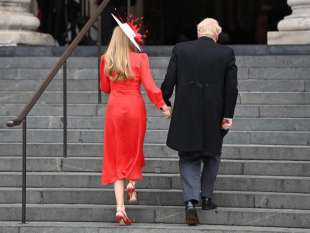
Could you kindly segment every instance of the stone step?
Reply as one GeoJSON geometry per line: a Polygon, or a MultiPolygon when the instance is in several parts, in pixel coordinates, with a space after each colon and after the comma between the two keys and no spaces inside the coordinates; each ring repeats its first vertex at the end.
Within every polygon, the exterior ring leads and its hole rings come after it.
{"type": "MultiPolygon", "coordinates": [[[[310,66],[309,55],[297,55],[293,56],[289,55],[273,56],[263,56],[236,56],[236,62],[239,67],[244,67],[248,68],[257,67],[276,67],[280,68],[295,67],[302,67],[306,68],[310,66]]],[[[59,57],[40,57],[39,59],[36,57],[0,57],[0,68],[10,69],[17,68],[38,68],[51,69],[54,64],[58,61],[59,57]]],[[[68,68],[97,68],[97,57],[70,57],[68,61],[68,68]]],[[[168,56],[164,56],[152,57],[151,55],[150,60],[151,67],[159,67],[166,68],[170,58],[168,56]]]]}
{"type": "MultiPolygon", "coordinates": [[[[219,173],[221,174],[244,175],[256,175],[279,176],[295,176],[310,177],[310,161],[287,161],[265,160],[231,160],[223,159],[219,173]]],[[[55,172],[102,172],[102,157],[96,157],[63,158],[30,157],[27,161],[27,170],[30,172],[42,172],[46,171],[55,172]]],[[[144,172],[151,173],[170,173],[174,174],[179,172],[178,158],[147,158],[144,172]]],[[[3,172],[8,171],[21,171],[21,156],[12,157],[14,156],[10,156],[8,157],[0,157],[0,171],[3,172]]]]}
{"type": "MultiPolygon", "coordinates": [[[[309,131],[231,131],[224,139],[224,143],[229,144],[246,144],[269,145],[310,145],[310,135],[309,131]]],[[[68,143],[99,143],[103,141],[103,130],[97,129],[68,129],[68,143]]],[[[34,143],[34,142],[47,143],[60,143],[63,139],[63,129],[28,129],[27,132],[28,141],[34,143]]],[[[11,128],[7,129],[0,129],[0,142],[6,142],[11,143],[18,142],[22,142],[22,138],[21,129],[14,129],[11,128]]],[[[147,130],[145,140],[146,143],[152,143],[161,144],[166,142],[168,130],[147,130]]]]}
{"type": "MultiPolygon", "coordinates": [[[[248,191],[271,192],[284,192],[305,193],[309,193],[310,187],[310,177],[275,176],[240,175],[219,175],[217,181],[215,189],[217,190],[232,191],[248,191]]],[[[89,172],[79,173],[81,172],[27,172],[27,186],[29,187],[53,188],[62,187],[89,188],[102,187],[100,181],[101,173],[89,172]]],[[[168,174],[144,173],[144,180],[137,184],[137,188],[156,189],[180,189],[180,179],[178,174],[168,174]]],[[[11,187],[21,187],[21,172],[0,172],[1,177],[0,186],[11,187]]]]}
{"type": "MultiPolygon", "coordinates": [[[[233,124],[232,130],[241,131],[241,130],[252,131],[310,131],[310,118],[242,118],[235,118],[233,124]]],[[[63,127],[63,116],[29,116],[27,119],[27,127],[30,129],[55,129],[63,127]]],[[[105,121],[104,117],[92,116],[94,117],[69,116],[67,121],[69,129],[102,129],[105,121]]],[[[147,125],[148,129],[160,130],[169,128],[170,121],[162,117],[147,117],[147,125]]],[[[6,124],[9,118],[14,120],[15,116],[0,116],[0,128],[7,128],[6,124]]],[[[21,126],[15,127],[20,128],[21,126]]]]}
{"type": "MultiPolygon", "coordinates": [[[[238,68],[238,80],[248,79],[269,80],[308,80],[308,75],[310,71],[310,67],[290,67],[288,64],[288,67],[274,67],[270,66],[262,67],[242,67],[242,66],[238,68]]],[[[6,79],[15,79],[19,80],[23,79],[32,80],[30,79],[39,80],[43,80],[47,78],[48,73],[51,69],[38,67],[40,68],[0,68],[0,76],[6,79]]],[[[91,66],[83,68],[78,67],[74,68],[69,68],[67,73],[69,79],[94,79],[94,80],[98,78],[98,72],[97,68],[92,68],[91,66]]],[[[153,74],[155,79],[161,80],[165,77],[166,71],[167,63],[163,66],[156,66],[152,67],[153,74]]],[[[63,74],[61,69],[55,77],[61,78],[63,74]]],[[[93,64],[96,65],[97,63],[93,64]]]]}
{"type": "MultiPolygon", "coordinates": [[[[10,80],[35,80],[41,82],[46,79],[50,69],[35,68],[31,69],[27,68],[2,69],[1,69],[0,67],[0,76],[10,80]]],[[[98,72],[97,68],[69,68],[67,71],[67,76],[68,80],[74,79],[75,80],[86,80],[90,81],[91,80],[95,82],[98,78],[98,72]]],[[[160,68],[153,68],[152,70],[154,79],[163,80],[166,73],[166,69],[160,68]]],[[[246,68],[242,69],[241,67],[240,74],[240,79],[249,79],[246,68]]],[[[54,79],[62,79],[63,75],[63,71],[61,68],[57,74],[54,79]]],[[[296,68],[297,70],[301,69],[302,70],[306,68],[296,68]]],[[[299,79],[303,79],[302,77],[299,79]]]]}
{"type": "MultiPolygon", "coordinates": [[[[235,117],[262,118],[310,118],[310,105],[240,105],[240,104],[236,106],[235,117]]],[[[105,109],[105,105],[91,104],[72,104],[68,103],[68,115],[73,116],[103,116],[105,109]]],[[[62,104],[51,104],[37,103],[32,110],[29,115],[32,116],[62,116],[63,107],[62,104]]],[[[0,106],[0,116],[14,116],[19,114],[25,106],[25,104],[11,104],[5,103],[0,106]]],[[[161,116],[161,114],[151,103],[146,105],[148,116],[161,116]]]]}
{"type": "Polygon", "coordinates": [[[301,105],[310,103],[310,92],[303,92],[305,93],[297,92],[285,92],[287,93],[281,92],[240,92],[240,104],[267,104],[272,105],[274,104],[279,105],[284,104],[282,105],[291,104],[301,104],[301,105]]]}
{"type": "MultiPolygon", "coordinates": [[[[240,92],[238,100],[238,103],[242,105],[247,104],[258,105],[262,104],[269,105],[310,105],[310,92],[240,92]]],[[[12,91],[8,92],[4,91],[0,91],[0,103],[3,104],[9,104],[7,103],[16,104],[26,103],[33,97],[33,92],[20,92],[12,91]]],[[[96,104],[98,100],[97,92],[77,91],[79,92],[68,92],[68,103],[73,104],[85,104],[89,103],[96,104]]],[[[45,92],[40,99],[39,102],[43,103],[54,104],[58,104],[62,103],[62,92],[56,91],[58,92],[51,91],[49,92],[45,92]]],[[[103,94],[102,99],[103,103],[107,103],[108,96],[103,94]]],[[[149,98],[144,98],[146,103],[150,103],[149,98]]]]}
{"type": "MultiPolygon", "coordinates": [[[[263,160],[306,161],[310,161],[310,146],[286,145],[256,145],[224,144],[222,156],[224,159],[251,160],[263,160]]],[[[55,143],[34,143],[32,142],[27,144],[27,155],[30,157],[63,157],[63,150],[62,143],[59,144],[55,143]]],[[[103,153],[103,143],[68,143],[68,157],[84,157],[101,156],[103,153]]],[[[177,152],[170,149],[164,144],[145,144],[144,147],[145,157],[161,157],[174,158],[177,156],[177,152]]],[[[21,156],[22,150],[22,143],[0,143],[0,156],[21,156]]]]}
{"type": "MultiPolygon", "coordinates": [[[[236,208],[219,208],[215,211],[203,211],[197,210],[202,224],[231,225],[275,227],[286,227],[309,228],[310,224],[309,218],[310,214],[310,210],[271,209],[236,208]]],[[[77,204],[73,205],[61,204],[30,204],[27,209],[28,213],[28,219],[32,221],[70,221],[79,222],[83,221],[100,222],[114,222],[115,206],[103,205],[89,205],[77,204]]],[[[160,223],[179,224],[184,223],[184,207],[164,206],[133,206],[127,209],[128,215],[132,217],[135,222],[140,223],[160,223]]],[[[19,204],[0,204],[0,221],[15,221],[19,220],[21,211],[19,204]]]]}
{"type": "MultiPolygon", "coordinates": [[[[273,91],[280,92],[310,92],[310,81],[306,80],[260,80],[252,79],[244,80],[240,79],[238,83],[238,87],[239,91],[254,91],[269,92],[273,91]]],[[[42,81],[34,80],[35,79],[29,80],[25,79],[21,80],[5,79],[5,77],[0,79],[0,91],[35,91],[41,85],[42,81]]],[[[68,91],[94,91],[98,89],[98,85],[96,80],[78,79],[69,79],[67,85],[68,91]]],[[[47,89],[49,91],[58,91],[62,90],[63,81],[59,79],[52,81],[52,82],[47,89]]],[[[155,80],[158,87],[162,84],[162,80],[155,80]]]]}
{"type": "Polygon", "coordinates": [[[120,227],[114,223],[88,222],[30,222],[23,225],[18,222],[10,221],[8,222],[0,221],[0,232],[7,233],[35,233],[67,233],[71,232],[78,233],[130,233],[143,233],[147,232],[156,233],[199,233],[203,232],[214,233],[308,233],[310,229],[294,228],[264,227],[242,226],[209,225],[202,225],[189,228],[189,227],[183,224],[142,224],[136,223],[131,226],[124,227],[120,227]]]}
{"type": "MultiPolygon", "coordinates": [[[[310,210],[310,194],[294,193],[257,192],[239,191],[215,191],[213,200],[221,207],[257,208],[274,209],[301,209],[310,210]]],[[[27,204],[98,204],[111,205],[115,204],[114,190],[105,188],[29,188],[27,191],[27,204]]],[[[138,190],[139,198],[138,205],[152,205],[165,206],[169,205],[178,206],[183,206],[184,204],[181,190],[140,189],[138,190]]],[[[10,204],[21,203],[21,188],[0,187],[0,204],[10,204]]]]}

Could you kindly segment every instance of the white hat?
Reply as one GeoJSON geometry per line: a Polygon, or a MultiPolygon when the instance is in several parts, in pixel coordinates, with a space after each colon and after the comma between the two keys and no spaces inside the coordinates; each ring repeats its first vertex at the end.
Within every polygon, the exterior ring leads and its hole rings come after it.
{"type": "Polygon", "coordinates": [[[137,49],[141,52],[142,52],[142,50],[141,48],[135,39],[135,38],[137,35],[135,31],[130,27],[128,23],[123,23],[113,14],[111,14],[112,16],[115,20],[122,30],[130,40],[137,49]]]}

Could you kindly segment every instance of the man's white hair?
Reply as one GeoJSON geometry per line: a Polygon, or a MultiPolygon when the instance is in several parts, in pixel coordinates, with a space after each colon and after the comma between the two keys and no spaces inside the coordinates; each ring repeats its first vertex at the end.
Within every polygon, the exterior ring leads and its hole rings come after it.
{"type": "Polygon", "coordinates": [[[219,24],[218,21],[212,18],[207,18],[203,20],[197,25],[197,29],[198,37],[205,36],[211,37],[212,38],[217,39],[219,35],[222,31],[222,29],[219,24]]]}

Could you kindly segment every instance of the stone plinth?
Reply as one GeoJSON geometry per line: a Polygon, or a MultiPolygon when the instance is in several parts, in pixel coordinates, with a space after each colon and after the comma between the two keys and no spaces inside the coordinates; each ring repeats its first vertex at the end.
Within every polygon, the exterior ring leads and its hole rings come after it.
{"type": "Polygon", "coordinates": [[[30,13],[30,6],[31,0],[0,0],[0,46],[8,46],[24,44],[31,45],[55,45],[56,43],[51,35],[42,33],[36,32],[40,24],[39,19],[30,13]]]}
{"type": "Polygon", "coordinates": [[[268,32],[268,44],[310,44],[310,0],[288,0],[288,4],[292,7],[292,15],[286,16],[283,20],[279,22],[278,27],[279,31],[275,32],[268,32]]]}

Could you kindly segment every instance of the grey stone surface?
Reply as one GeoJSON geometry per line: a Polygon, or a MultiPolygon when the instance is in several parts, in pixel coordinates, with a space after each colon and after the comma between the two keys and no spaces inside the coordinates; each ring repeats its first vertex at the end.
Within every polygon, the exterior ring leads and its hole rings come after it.
{"type": "Polygon", "coordinates": [[[96,233],[142,233],[146,232],[155,233],[200,233],[204,232],[213,233],[252,233],[256,232],[263,233],[307,233],[307,229],[289,228],[265,227],[239,226],[211,225],[202,225],[194,227],[189,227],[182,224],[168,224],[170,225],[162,224],[141,224],[137,223],[131,226],[123,227],[119,227],[112,223],[91,223],[83,222],[79,223],[75,222],[33,222],[29,223],[25,226],[20,226],[15,222],[6,223],[8,222],[1,222],[15,228],[20,227],[22,233],[33,233],[36,229],[36,233],[59,233],[60,231],[64,233],[70,233],[74,232],[80,233],[81,229],[89,233],[93,233],[93,231],[96,233]]]}
{"type": "Polygon", "coordinates": [[[267,105],[263,106],[259,106],[259,115],[262,117],[282,117],[301,118],[309,118],[310,116],[310,110],[309,105],[284,105],[270,106],[267,105]]]}
{"type": "MultiPolygon", "coordinates": [[[[1,77],[5,77],[5,79],[16,80],[35,80],[42,81],[46,79],[49,71],[51,70],[49,69],[35,68],[34,69],[28,68],[8,69],[4,68],[0,68],[0,73],[1,77]]],[[[98,73],[96,69],[90,68],[79,68],[81,69],[75,68],[69,68],[68,71],[67,76],[68,74],[68,80],[72,79],[75,80],[94,80],[94,81],[98,79],[98,73]]],[[[163,80],[164,77],[166,72],[164,69],[158,68],[154,68],[153,71],[153,77],[154,79],[163,80]]],[[[63,71],[61,68],[55,77],[55,79],[59,79],[63,77],[63,71]]]]}
{"type": "MultiPolygon", "coordinates": [[[[293,66],[289,68],[275,67],[255,67],[249,68],[243,67],[239,67],[238,72],[238,80],[246,80],[250,79],[257,80],[307,80],[308,76],[309,68],[303,67],[295,67],[293,66]]],[[[48,68],[44,69],[44,65],[42,68],[8,68],[10,69],[0,67],[0,74],[4,79],[15,80],[33,80],[42,81],[47,78],[49,70],[48,68]]],[[[68,80],[97,80],[98,76],[97,70],[89,67],[83,68],[72,67],[68,69],[68,80]]],[[[153,71],[153,75],[154,79],[162,81],[165,77],[166,71],[165,69],[154,66],[153,71]]],[[[62,69],[61,69],[56,76],[55,79],[61,79],[63,74],[62,69]]]]}
{"type": "MultiPolygon", "coordinates": [[[[310,152],[309,120],[310,114],[309,79],[308,75],[310,62],[309,55],[303,56],[238,56],[240,95],[235,115],[233,128],[225,140],[223,151],[223,160],[217,181],[214,199],[221,208],[215,211],[199,213],[203,223],[227,225],[213,227],[209,225],[198,227],[196,232],[227,233],[274,232],[279,233],[300,231],[290,228],[309,228],[310,152]],[[275,226],[283,228],[262,228],[258,226],[275,226]],[[244,228],[231,225],[245,225],[252,226],[244,228]]],[[[105,104],[97,105],[97,59],[89,55],[95,51],[89,49],[87,57],[74,57],[68,62],[69,72],[68,86],[69,90],[69,132],[68,159],[63,159],[62,136],[62,88],[61,71],[28,118],[28,125],[27,166],[29,172],[27,176],[28,192],[27,198],[30,205],[28,212],[29,220],[43,221],[38,225],[29,225],[18,229],[18,233],[49,233],[62,231],[66,233],[84,233],[121,232],[117,225],[93,226],[104,221],[113,222],[114,210],[113,187],[100,185],[103,127],[105,104]],[[98,221],[77,226],[58,224],[54,221],[98,221]],[[53,221],[51,227],[47,221],[53,221]]],[[[21,152],[21,129],[9,129],[5,127],[5,122],[18,114],[46,76],[48,71],[57,60],[56,55],[61,53],[62,48],[49,50],[34,48],[33,54],[44,56],[48,51],[53,57],[5,57],[0,57],[0,184],[0,220],[18,220],[20,216],[21,152]]],[[[164,223],[184,223],[184,213],[178,169],[177,153],[164,145],[169,122],[160,117],[160,112],[146,100],[148,113],[148,128],[145,147],[146,164],[144,180],[138,184],[140,201],[137,206],[128,206],[129,213],[138,222],[158,222],[146,231],[152,232],[191,232],[181,226],[176,229],[164,223]]],[[[169,57],[151,57],[156,81],[158,85],[162,82],[169,57]]],[[[277,53],[282,48],[258,48],[257,52],[277,53]]],[[[146,232],[142,225],[134,229],[128,227],[124,232],[146,232]]],[[[7,54],[26,54],[26,49],[7,50],[7,54]]],[[[15,229],[16,225],[5,224],[3,229],[15,229]]],[[[288,52],[294,51],[293,47],[283,49],[288,52]]],[[[106,103],[107,98],[105,95],[102,102],[106,103]]],[[[82,49],[78,54],[86,54],[82,49]]]]}
{"type": "MultiPolygon", "coordinates": [[[[310,92],[240,92],[241,98],[238,99],[238,104],[247,105],[255,104],[256,105],[304,105],[302,104],[309,105],[310,103],[310,92]]],[[[27,103],[32,97],[34,93],[32,92],[4,91],[0,93],[0,104],[18,104],[27,103]]],[[[78,92],[74,91],[70,91],[68,94],[68,103],[73,104],[97,104],[98,99],[97,92],[91,91],[78,92]]],[[[50,91],[43,94],[38,103],[53,104],[62,104],[62,91],[50,91]]],[[[103,103],[107,103],[108,96],[104,95],[103,94],[102,99],[103,103]]],[[[148,105],[150,103],[149,99],[145,97],[145,101],[148,105]]]]}
{"type": "MultiPolygon", "coordinates": [[[[268,44],[273,45],[277,45],[281,44],[283,45],[296,44],[294,45],[301,44],[309,44],[310,42],[309,38],[310,36],[310,31],[308,27],[308,30],[289,31],[269,32],[268,33],[268,44]]],[[[306,21],[306,19],[297,19],[297,21],[306,21]]],[[[302,6],[301,9],[303,9],[302,6]]]]}
{"type": "MultiPolygon", "coordinates": [[[[253,208],[280,209],[309,209],[310,203],[310,194],[296,193],[255,192],[245,191],[218,191],[216,190],[214,194],[214,200],[219,206],[224,207],[253,208]]],[[[97,204],[114,205],[115,203],[113,189],[93,188],[29,188],[27,192],[27,203],[38,204],[97,204]]],[[[183,206],[182,190],[139,189],[139,200],[138,205],[180,206],[183,206]]],[[[0,188],[0,203],[5,204],[13,204],[21,201],[21,193],[19,188],[0,188]]]]}
{"type": "MultiPolygon", "coordinates": [[[[244,80],[240,79],[238,89],[241,91],[251,91],[268,92],[273,91],[300,92],[309,91],[309,82],[304,80],[270,80],[267,82],[264,80],[250,79],[244,80]]],[[[13,79],[0,79],[0,91],[34,91],[42,84],[42,80],[28,79],[15,80],[13,79]]],[[[78,79],[69,79],[67,83],[67,87],[69,91],[93,91],[97,90],[98,86],[96,78],[92,80],[78,79]]],[[[46,90],[50,91],[62,91],[63,80],[59,79],[53,80],[46,90]]],[[[159,86],[162,84],[163,80],[155,80],[157,85],[159,86]]]]}
{"type": "Polygon", "coordinates": [[[266,93],[258,92],[242,92],[244,93],[240,93],[241,99],[241,104],[252,104],[281,105],[297,105],[310,104],[310,93],[308,92],[285,92],[287,93],[279,92],[270,92],[266,93]]]}
{"type": "MultiPolygon", "coordinates": [[[[272,145],[310,145],[310,135],[308,131],[301,131],[297,133],[293,131],[232,131],[224,138],[224,143],[229,144],[249,144],[272,145]]],[[[101,143],[103,139],[103,129],[68,129],[68,143],[101,143]]],[[[29,141],[33,143],[61,143],[63,139],[63,129],[29,129],[27,132],[29,141]]],[[[0,142],[4,143],[5,142],[11,143],[18,142],[22,142],[22,138],[21,129],[0,129],[0,142]]],[[[167,134],[167,130],[148,130],[146,133],[145,142],[148,143],[162,144],[166,143],[167,134]]]]}
{"type": "MultiPolygon", "coordinates": [[[[257,226],[279,226],[280,222],[284,221],[282,226],[291,227],[307,227],[308,218],[307,213],[301,213],[301,216],[297,217],[298,219],[298,224],[296,224],[296,212],[287,210],[267,211],[261,209],[249,210],[246,216],[242,213],[245,209],[229,209],[230,211],[225,211],[219,208],[218,210],[214,211],[207,212],[207,211],[199,213],[200,215],[200,221],[205,224],[215,224],[222,221],[229,222],[230,225],[251,225],[254,221],[257,226]]],[[[182,223],[184,218],[184,210],[182,209],[158,208],[156,214],[156,222],[165,223],[174,222],[178,223],[182,223]]]]}
{"type": "MultiPolygon", "coordinates": [[[[233,175],[222,175],[217,178],[216,189],[221,190],[247,191],[251,190],[252,191],[277,192],[296,192],[307,193],[310,187],[309,178],[305,178],[276,176],[259,176],[251,175],[247,176],[233,175]],[[304,186],[302,189],[299,185],[304,186]]],[[[180,181],[179,177],[171,177],[172,181],[172,188],[180,188],[180,181]]]]}
{"type": "Polygon", "coordinates": [[[266,80],[248,79],[250,80],[240,80],[238,84],[238,87],[239,91],[249,91],[256,92],[254,91],[263,92],[282,92],[280,91],[287,92],[301,92],[305,91],[306,87],[305,81],[303,80],[268,80],[268,82],[266,82],[266,80]]]}
{"type": "Polygon", "coordinates": [[[269,68],[250,68],[249,71],[249,78],[251,79],[272,80],[277,80],[275,79],[284,80],[308,80],[309,78],[309,68],[290,68],[292,67],[284,68],[272,68],[267,67],[269,68]]]}
{"type": "MultiPolygon", "coordinates": [[[[199,211],[200,219],[203,224],[221,224],[225,222],[230,225],[252,226],[254,219],[257,226],[286,227],[294,227],[305,228],[309,227],[309,211],[305,210],[277,210],[236,208],[220,208],[215,211],[199,211]]],[[[42,205],[30,204],[28,210],[28,216],[29,220],[40,221],[43,219],[47,219],[50,221],[75,221],[112,222],[114,214],[114,206],[82,205],[42,205]]],[[[128,214],[138,223],[142,221],[148,223],[184,223],[184,207],[156,207],[150,206],[146,207],[142,206],[128,208],[128,214]]],[[[1,212],[2,220],[6,221],[10,219],[15,221],[18,217],[18,209],[16,205],[2,205],[1,212]],[[11,209],[11,214],[6,216],[2,215],[3,212],[7,213],[11,209]]]]}
{"type": "MultiPolygon", "coordinates": [[[[257,160],[227,160],[223,159],[221,165],[220,174],[245,175],[256,175],[265,174],[263,175],[297,176],[310,177],[310,161],[279,161],[257,160]]],[[[84,158],[86,157],[69,158],[49,157],[51,158],[39,157],[32,157],[27,159],[27,167],[28,171],[51,171],[58,172],[56,171],[73,172],[102,172],[102,157],[98,155],[98,157],[94,157],[84,158]]],[[[151,173],[179,173],[178,162],[178,158],[156,158],[147,158],[144,172],[151,173]]],[[[9,157],[0,157],[0,171],[21,171],[21,158],[11,156],[9,157]]]]}
{"type": "MultiPolygon", "coordinates": [[[[229,47],[233,48],[236,55],[241,56],[289,56],[304,55],[308,56],[310,53],[310,45],[275,45],[277,46],[269,45],[230,45],[229,47]]],[[[62,46],[58,47],[27,46],[17,47],[8,46],[4,48],[0,49],[0,56],[7,57],[45,57],[49,56],[53,57],[57,57],[61,56],[66,48],[62,46]]],[[[150,56],[157,57],[167,56],[167,57],[171,55],[172,46],[145,46],[144,48],[146,53],[150,56]]],[[[98,55],[98,50],[96,46],[79,46],[73,53],[72,57],[94,57],[98,55]]],[[[105,46],[102,46],[102,51],[105,51],[105,46]]]]}
{"type": "MultiPolygon", "coordinates": [[[[6,45],[12,46],[16,46],[22,44],[34,45],[35,46],[40,45],[55,46],[56,42],[52,36],[48,34],[36,32],[34,31],[24,31],[20,30],[16,29],[18,30],[1,30],[0,33],[1,40],[0,43],[1,46],[8,46],[6,45]]],[[[38,19],[34,17],[36,20],[38,19]]]]}
{"type": "Polygon", "coordinates": [[[153,233],[177,233],[175,232],[182,233],[199,233],[203,232],[214,233],[227,233],[231,232],[238,233],[252,233],[256,232],[263,233],[307,233],[309,229],[293,228],[267,227],[239,226],[211,225],[201,225],[193,227],[189,227],[183,224],[162,224],[136,223],[131,226],[124,227],[120,227],[113,223],[87,222],[28,222],[27,224],[23,225],[15,221],[1,221],[1,225],[2,225],[8,228],[19,228],[21,233],[57,233],[61,232],[66,233],[70,233],[75,232],[80,233],[80,229],[82,232],[91,233],[95,232],[98,233],[115,233],[119,232],[124,233],[142,233],[146,231],[153,233]]]}
{"type": "Polygon", "coordinates": [[[274,145],[239,145],[233,146],[235,145],[230,145],[223,148],[223,157],[233,159],[257,159],[288,160],[308,160],[310,154],[309,151],[310,148],[308,146],[304,146],[274,145]]]}
{"type": "MultiPolygon", "coordinates": [[[[236,61],[238,67],[243,67],[247,68],[254,67],[281,67],[285,68],[289,66],[292,67],[303,67],[307,68],[310,64],[309,59],[309,55],[295,55],[267,56],[262,55],[260,56],[237,56],[236,61]]],[[[0,68],[12,69],[17,68],[37,68],[50,69],[57,61],[60,57],[50,57],[46,56],[36,57],[26,56],[21,57],[13,56],[4,57],[6,56],[0,56],[0,68]]],[[[93,56],[94,57],[70,57],[68,61],[68,68],[97,68],[97,58],[93,56]]],[[[156,57],[152,56],[154,57],[150,57],[150,63],[152,68],[159,68],[166,69],[170,58],[169,57],[161,56],[156,57]]],[[[36,51],[40,47],[36,47],[31,49],[36,51]]],[[[23,49],[21,48],[13,48],[16,49],[23,49]]],[[[48,48],[43,48],[47,51],[48,48]]],[[[294,46],[290,46],[291,49],[294,46]]],[[[302,46],[299,47],[302,49],[302,46]]]]}
{"type": "Polygon", "coordinates": [[[17,227],[11,226],[13,227],[5,226],[1,226],[1,221],[0,223],[0,233],[19,233],[19,228],[17,227]]]}
{"type": "Polygon", "coordinates": [[[246,67],[250,68],[257,67],[275,67],[273,68],[279,67],[283,68],[292,67],[304,67],[306,68],[310,66],[309,56],[297,56],[299,55],[291,56],[293,55],[289,56],[281,55],[283,56],[239,56],[236,58],[238,67],[246,67]]]}
{"type": "MultiPolygon", "coordinates": [[[[105,105],[91,104],[68,104],[68,116],[99,116],[103,117],[105,110],[105,105]]],[[[63,106],[61,103],[51,104],[38,103],[32,110],[29,114],[29,116],[63,116],[63,106]]],[[[18,115],[25,106],[24,104],[4,104],[0,106],[0,116],[14,116],[18,115]]],[[[146,105],[148,116],[162,116],[161,112],[153,105],[148,104],[146,105]]],[[[256,110],[254,114],[258,114],[256,110]]],[[[242,108],[244,107],[239,107],[242,108]]]]}
{"type": "MultiPolygon", "coordinates": [[[[306,131],[310,130],[310,118],[240,118],[236,117],[233,122],[232,130],[241,131],[306,131]]],[[[104,122],[105,120],[103,116],[95,116],[91,117],[83,116],[69,116],[67,122],[68,120],[68,129],[102,129],[104,126],[104,122]]],[[[61,116],[29,116],[27,119],[27,125],[29,129],[52,129],[63,128],[62,119],[64,118],[61,116]]],[[[170,121],[162,117],[155,117],[149,116],[147,119],[147,123],[148,129],[153,130],[165,130],[169,128],[170,121]]],[[[15,118],[12,116],[0,116],[0,128],[7,128],[6,124],[8,119],[15,118]]]]}
{"type": "Polygon", "coordinates": [[[234,118],[232,129],[235,130],[259,131],[307,131],[310,129],[309,124],[310,126],[309,118],[259,118],[255,119],[251,118],[234,118]]]}
{"type": "MultiPolygon", "coordinates": [[[[250,159],[281,160],[290,161],[294,160],[299,161],[310,160],[310,146],[286,145],[240,145],[224,144],[223,149],[223,158],[230,159],[250,159]]],[[[27,155],[33,157],[43,156],[48,157],[58,157],[63,156],[62,144],[52,143],[29,143],[27,147],[27,155]]],[[[72,144],[68,143],[68,153],[70,157],[85,157],[102,155],[102,150],[103,146],[102,143],[76,143],[72,144]]],[[[145,156],[148,157],[177,157],[177,152],[168,148],[165,144],[145,144],[144,148],[145,156]]],[[[21,156],[21,143],[0,143],[0,156],[21,156]]]]}
{"type": "MultiPolygon", "coordinates": [[[[220,175],[217,179],[216,189],[225,191],[229,190],[238,191],[249,191],[272,192],[288,192],[305,193],[309,192],[310,184],[310,177],[268,176],[246,175],[220,175]]],[[[91,172],[87,173],[57,172],[28,172],[28,187],[44,187],[57,188],[55,187],[82,188],[95,188],[102,187],[100,180],[101,173],[97,173],[91,172]]],[[[144,173],[144,180],[138,183],[138,188],[155,189],[180,189],[180,180],[178,174],[163,174],[144,173]]],[[[0,185],[10,187],[19,187],[21,184],[20,172],[0,172],[1,176],[0,185]]]]}

